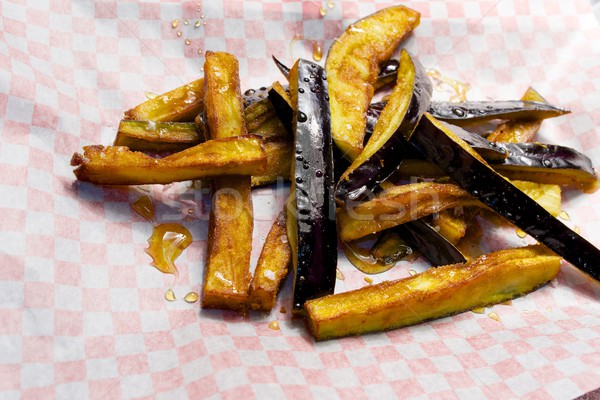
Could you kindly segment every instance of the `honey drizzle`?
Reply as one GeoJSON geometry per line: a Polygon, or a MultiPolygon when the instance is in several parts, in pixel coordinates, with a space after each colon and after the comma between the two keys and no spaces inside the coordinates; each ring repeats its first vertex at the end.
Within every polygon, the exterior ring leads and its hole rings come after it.
{"type": "Polygon", "coordinates": [[[163,223],[155,226],[152,235],[148,240],[149,246],[145,251],[154,259],[151,265],[166,274],[172,274],[178,277],[178,270],[174,263],[184,249],[188,247],[192,241],[192,237],[190,232],[186,228],[179,224],[173,223],[163,223]]]}
{"type": "Polygon", "coordinates": [[[455,95],[451,96],[450,99],[451,102],[458,102],[467,100],[467,93],[470,89],[470,85],[467,83],[458,81],[450,78],[444,75],[440,72],[432,69],[427,71],[427,75],[431,77],[434,81],[434,85],[436,89],[441,89],[445,85],[449,87],[454,91],[455,95]]]}

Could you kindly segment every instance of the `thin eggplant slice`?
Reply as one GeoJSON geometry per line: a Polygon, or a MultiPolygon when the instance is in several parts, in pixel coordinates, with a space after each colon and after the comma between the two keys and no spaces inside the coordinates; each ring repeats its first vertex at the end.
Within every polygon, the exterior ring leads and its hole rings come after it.
{"type": "Polygon", "coordinates": [[[287,209],[287,228],[289,241],[293,254],[292,258],[295,271],[293,297],[293,313],[302,314],[304,304],[307,300],[333,293],[335,287],[337,260],[337,237],[335,211],[332,143],[327,79],[324,69],[314,63],[299,59],[290,72],[290,92],[294,113],[293,124],[295,148],[295,157],[292,163],[292,184],[290,198],[287,209]]]}
{"type": "Polygon", "coordinates": [[[453,102],[432,102],[429,112],[437,119],[450,122],[456,125],[468,124],[476,122],[482,122],[497,119],[525,120],[532,119],[543,119],[561,116],[571,111],[545,103],[533,101],[509,100],[507,101],[470,101],[451,103],[453,102]]]}
{"type": "Polygon", "coordinates": [[[572,264],[595,279],[600,281],[600,250],[578,234],[567,227],[509,181],[491,168],[485,161],[453,132],[460,128],[438,121],[427,113],[408,141],[415,146],[432,162],[442,169],[455,181],[476,198],[572,264]]]}
{"type": "MultiPolygon", "coordinates": [[[[502,142],[523,143],[533,141],[541,125],[542,121],[541,119],[530,119],[526,120],[507,121],[499,124],[496,128],[487,138],[490,142],[502,142]]],[[[520,99],[524,101],[535,101],[543,103],[548,103],[536,90],[531,87],[529,87],[520,99]]]]}
{"type": "Polygon", "coordinates": [[[543,183],[551,183],[578,189],[588,193],[594,192],[598,187],[598,179],[590,159],[583,154],[569,147],[555,145],[534,143],[496,143],[497,146],[506,150],[509,155],[503,160],[491,160],[492,167],[503,175],[511,179],[517,179],[543,183]]]}
{"type": "Polygon", "coordinates": [[[327,56],[326,66],[329,82],[333,139],[347,159],[354,160],[362,150],[366,123],[366,112],[374,92],[380,64],[389,59],[404,37],[420,23],[420,13],[403,6],[395,6],[386,8],[352,24],[346,30],[332,45],[327,56]]]}
{"type": "Polygon", "coordinates": [[[400,161],[404,158],[406,145],[404,137],[414,130],[423,114],[429,107],[432,91],[431,82],[424,69],[418,61],[412,59],[408,52],[403,50],[401,55],[400,68],[398,75],[398,81],[386,106],[382,111],[374,130],[363,150],[348,169],[342,176],[336,190],[336,197],[343,202],[346,197],[352,200],[358,200],[372,192],[375,187],[393,173],[400,161]]]}

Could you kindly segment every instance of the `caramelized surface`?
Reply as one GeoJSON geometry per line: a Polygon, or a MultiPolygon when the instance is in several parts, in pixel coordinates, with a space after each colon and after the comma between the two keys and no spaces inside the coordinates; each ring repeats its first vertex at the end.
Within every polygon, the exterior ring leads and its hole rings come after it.
{"type": "Polygon", "coordinates": [[[122,120],[119,125],[116,138],[114,142],[114,146],[125,146],[134,151],[163,152],[173,152],[180,151],[203,142],[198,134],[196,124],[188,122],[164,122],[144,121],[122,120]]]}
{"type": "Polygon", "coordinates": [[[321,340],[393,329],[455,314],[479,307],[500,303],[528,293],[553,279],[560,269],[561,259],[542,246],[538,245],[515,249],[499,251],[482,256],[465,265],[450,265],[430,269],[420,274],[395,281],[388,281],[356,290],[324,297],[308,301],[305,305],[310,328],[316,340],[321,340]]]}

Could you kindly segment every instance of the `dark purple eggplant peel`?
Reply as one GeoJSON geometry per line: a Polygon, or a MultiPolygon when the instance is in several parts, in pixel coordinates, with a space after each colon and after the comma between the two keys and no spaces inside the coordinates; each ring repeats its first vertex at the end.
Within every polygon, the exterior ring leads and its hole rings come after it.
{"type": "Polygon", "coordinates": [[[290,94],[294,111],[293,124],[295,151],[292,167],[292,185],[288,207],[287,231],[293,254],[294,272],[293,313],[302,313],[305,301],[333,293],[335,286],[337,262],[337,231],[335,213],[332,142],[326,71],[315,63],[300,59],[290,72],[290,94]]]}
{"type": "Polygon", "coordinates": [[[454,133],[461,128],[437,120],[429,114],[425,114],[416,130],[407,138],[428,160],[436,165],[473,196],[572,264],[595,279],[600,281],[600,251],[589,242],[566,226],[509,181],[491,168],[486,162],[454,133]]]}

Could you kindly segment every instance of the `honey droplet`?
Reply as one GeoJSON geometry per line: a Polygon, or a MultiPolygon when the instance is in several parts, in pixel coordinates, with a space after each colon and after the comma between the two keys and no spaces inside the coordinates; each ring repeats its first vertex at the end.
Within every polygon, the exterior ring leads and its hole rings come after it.
{"type": "Polygon", "coordinates": [[[497,313],[495,312],[491,312],[486,315],[490,318],[498,322],[501,322],[501,320],[497,313]]]}
{"type": "Polygon", "coordinates": [[[172,28],[174,29],[178,27],[180,22],[179,19],[174,19],[171,24],[172,28]]]}
{"type": "Polygon", "coordinates": [[[326,2],[328,7],[330,8],[334,8],[335,7],[335,3],[334,0],[327,0],[326,2]]]}
{"type": "Polygon", "coordinates": [[[145,93],[145,97],[148,99],[153,99],[157,97],[158,95],[155,93],[151,91],[146,91],[145,93]]]}
{"type": "Polygon", "coordinates": [[[345,280],[345,277],[343,273],[338,269],[336,269],[336,279],[341,280],[345,280]]]}
{"type": "Polygon", "coordinates": [[[201,26],[201,21],[196,21],[194,25],[194,28],[197,28],[201,26]]]}
{"type": "Polygon", "coordinates": [[[321,60],[323,55],[323,51],[321,42],[317,41],[312,41],[312,53],[313,59],[317,62],[321,60]]]}
{"type": "Polygon", "coordinates": [[[417,271],[416,271],[413,269],[409,269],[408,272],[410,276],[414,276],[417,275],[417,271]]]}
{"type": "Polygon", "coordinates": [[[178,37],[181,37],[182,36],[182,32],[180,31],[178,31],[177,34],[178,37]]]}
{"type": "Polygon", "coordinates": [[[279,322],[277,321],[270,321],[268,325],[269,329],[274,330],[280,330],[279,322]]]}
{"type": "Polygon", "coordinates": [[[134,211],[149,222],[153,222],[155,215],[155,211],[154,206],[150,197],[145,195],[138,198],[138,199],[131,203],[131,206],[134,211]]]}
{"type": "Polygon", "coordinates": [[[191,43],[192,42],[188,39],[185,39],[185,43],[186,45],[190,45],[191,43]]]}
{"type": "Polygon", "coordinates": [[[184,249],[188,247],[192,242],[192,238],[191,234],[186,228],[179,224],[175,223],[166,223],[155,226],[152,235],[148,240],[149,246],[145,251],[154,259],[151,265],[166,274],[171,274],[178,275],[178,270],[174,263],[184,249]]]}
{"type": "Polygon", "coordinates": [[[364,281],[369,284],[371,285],[373,283],[373,279],[369,277],[364,277],[364,281]]]}
{"type": "Polygon", "coordinates": [[[581,230],[579,226],[575,226],[573,229],[574,232],[578,234],[582,233],[581,232],[581,230]]]}
{"type": "Polygon", "coordinates": [[[288,312],[287,311],[286,308],[282,306],[281,308],[280,306],[280,313],[284,314],[288,312]]]}
{"type": "Polygon", "coordinates": [[[569,221],[570,219],[570,217],[568,213],[564,210],[562,210],[559,214],[558,216],[562,219],[566,221],[569,221]]]}
{"type": "Polygon", "coordinates": [[[516,233],[519,238],[525,238],[527,235],[527,233],[521,229],[519,228],[517,228],[516,233]]]}
{"type": "Polygon", "coordinates": [[[188,303],[196,303],[194,302],[198,301],[199,297],[198,293],[194,292],[191,292],[185,295],[184,300],[185,301],[188,303]]]}
{"type": "Polygon", "coordinates": [[[319,12],[322,17],[326,16],[328,11],[324,6],[321,6],[319,12]]]}
{"type": "Polygon", "coordinates": [[[189,24],[189,20],[185,19],[184,19],[183,23],[185,24],[183,25],[188,25],[189,24]]]}
{"type": "Polygon", "coordinates": [[[473,313],[480,314],[484,314],[485,312],[485,308],[483,307],[477,307],[479,308],[475,308],[471,310],[473,313]]]}
{"type": "Polygon", "coordinates": [[[166,298],[164,299],[170,302],[174,302],[176,299],[176,297],[174,292],[171,287],[165,293],[164,297],[166,298]]]}

